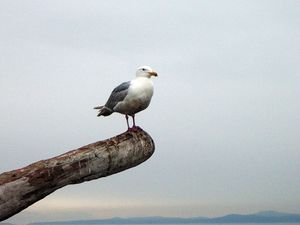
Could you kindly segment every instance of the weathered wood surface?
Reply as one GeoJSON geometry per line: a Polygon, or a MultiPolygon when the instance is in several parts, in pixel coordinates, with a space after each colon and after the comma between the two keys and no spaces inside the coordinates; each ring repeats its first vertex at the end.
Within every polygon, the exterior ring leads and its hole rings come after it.
{"type": "Polygon", "coordinates": [[[75,184],[111,175],[138,165],[148,159],[154,152],[154,143],[152,139],[147,133],[140,129],[134,132],[129,131],[109,139],[84,146],[78,149],[70,151],[64,154],[46,160],[42,160],[20,169],[0,174],[0,221],[7,219],[58,189],[70,184],[75,184]]]}

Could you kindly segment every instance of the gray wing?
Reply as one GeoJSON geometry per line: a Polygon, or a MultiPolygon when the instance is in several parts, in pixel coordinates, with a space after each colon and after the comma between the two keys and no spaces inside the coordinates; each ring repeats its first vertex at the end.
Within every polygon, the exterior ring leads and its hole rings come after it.
{"type": "Polygon", "coordinates": [[[105,105],[105,107],[109,108],[109,109],[113,110],[113,109],[116,105],[118,103],[124,100],[124,99],[127,95],[130,84],[130,81],[126,82],[125,82],[116,87],[112,92],[108,100],[105,105]]]}

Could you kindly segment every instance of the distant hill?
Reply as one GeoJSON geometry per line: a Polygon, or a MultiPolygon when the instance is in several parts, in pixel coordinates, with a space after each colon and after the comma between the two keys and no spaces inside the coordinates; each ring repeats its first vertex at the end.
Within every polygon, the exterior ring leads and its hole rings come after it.
{"type": "Polygon", "coordinates": [[[83,225],[119,224],[179,224],[214,223],[218,224],[219,223],[300,223],[300,214],[295,214],[285,213],[273,211],[264,211],[253,214],[242,215],[240,214],[230,214],[225,216],[212,218],[204,217],[181,218],[179,217],[145,217],[123,218],[117,217],[109,219],[89,220],[68,221],[46,222],[32,223],[28,225],[83,225]]]}
{"type": "Polygon", "coordinates": [[[300,222],[300,214],[296,214],[284,213],[273,211],[264,211],[258,213],[245,215],[233,214],[228,215],[221,217],[211,218],[210,217],[209,222],[214,223],[282,223],[280,222],[285,223],[300,222]]]}

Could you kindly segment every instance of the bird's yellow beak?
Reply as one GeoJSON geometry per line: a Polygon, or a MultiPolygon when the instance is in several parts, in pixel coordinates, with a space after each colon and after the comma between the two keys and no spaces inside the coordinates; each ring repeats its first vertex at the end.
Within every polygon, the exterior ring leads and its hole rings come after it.
{"type": "Polygon", "coordinates": [[[149,72],[150,76],[153,76],[157,77],[158,76],[157,72],[153,71],[149,72]]]}

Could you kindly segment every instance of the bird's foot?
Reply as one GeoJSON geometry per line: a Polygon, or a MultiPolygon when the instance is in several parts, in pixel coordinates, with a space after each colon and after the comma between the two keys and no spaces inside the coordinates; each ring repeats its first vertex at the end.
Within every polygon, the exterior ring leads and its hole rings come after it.
{"type": "Polygon", "coordinates": [[[138,126],[134,126],[130,128],[129,127],[127,131],[132,132],[137,132],[141,130],[143,130],[138,126]]]}

